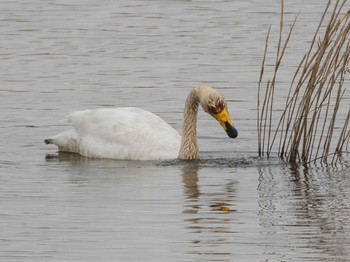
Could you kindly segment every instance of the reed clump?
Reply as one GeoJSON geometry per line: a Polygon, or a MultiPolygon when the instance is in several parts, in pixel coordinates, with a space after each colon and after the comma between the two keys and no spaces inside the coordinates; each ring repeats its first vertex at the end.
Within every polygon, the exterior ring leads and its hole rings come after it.
{"type": "Polygon", "coordinates": [[[340,160],[342,153],[348,150],[350,135],[349,125],[350,115],[349,102],[343,99],[346,89],[344,83],[349,84],[346,77],[349,72],[350,50],[350,10],[344,11],[346,0],[338,0],[333,3],[329,0],[314,35],[309,48],[300,61],[292,77],[291,83],[287,94],[284,108],[280,111],[281,115],[276,118],[277,111],[274,107],[275,94],[277,78],[281,63],[291,37],[297,18],[293,21],[284,43],[282,39],[284,26],[283,22],[284,4],[282,0],[281,7],[280,29],[274,71],[271,79],[264,80],[264,75],[270,32],[270,28],[267,34],[258,88],[257,113],[258,148],[259,156],[265,156],[270,157],[272,152],[277,152],[278,156],[290,162],[301,162],[305,164],[318,160],[326,163],[331,160],[333,164],[340,160]],[[339,119],[338,114],[341,108],[343,113],[347,112],[346,116],[339,119]]]}

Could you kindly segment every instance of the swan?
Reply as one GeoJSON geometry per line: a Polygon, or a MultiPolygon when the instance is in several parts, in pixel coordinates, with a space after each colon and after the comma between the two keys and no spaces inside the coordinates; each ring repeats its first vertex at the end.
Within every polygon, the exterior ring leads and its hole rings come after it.
{"type": "Polygon", "coordinates": [[[234,127],[228,113],[227,106],[224,96],[212,87],[204,86],[192,88],[185,102],[182,134],[182,138],[179,133],[160,117],[148,111],[138,108],[132,107],[110,108],[103,108],[92,110],[75,111],[68,115],[68,119],[73,127],[57,135],[43,140],[47,144],[53,144],[58,146],[59,151],[77,153],[83,156],[97,158],[105,158],[125,160],[156,160],[173,159],[177,158],[187,160],[199,158],[199,152],[196,135],[197,117],[198,108],[200,104],[204,110],[215,118],[221,125],[229,137],[236,138],[239,133],[234,127]]]}

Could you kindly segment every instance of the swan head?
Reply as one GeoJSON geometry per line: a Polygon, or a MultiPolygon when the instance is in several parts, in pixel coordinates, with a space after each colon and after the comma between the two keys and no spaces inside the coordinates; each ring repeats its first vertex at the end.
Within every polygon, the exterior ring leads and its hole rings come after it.
{"type": "Polygon", "coordinates": [[[238,135],[238,131],[234,126],[227,109],[227,104],[225,99],[223,95],[216,90],[210,87],[198,87],[197,91],[198,93],[200,103],[204,110],[206,112],[214,117],[220,124],[226,132],[230,138],[236,138],[238,135]]]}

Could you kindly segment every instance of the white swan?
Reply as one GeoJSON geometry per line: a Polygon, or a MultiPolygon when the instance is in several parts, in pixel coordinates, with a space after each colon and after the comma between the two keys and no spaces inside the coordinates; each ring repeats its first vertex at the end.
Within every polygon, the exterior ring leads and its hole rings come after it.
{"type": "Polygon", "coordinates": [[[73,128],[63,132],[53,137],[44,140],[46,144],[53,144],[57,145],[60,151],[73,152],[88,157],[117,159],[148,160],[174,159],[177,157],[180,159],[199,159],[199,153],[196,135],[196,129],[198,105],[201,104],[204,110],[218,120],[230,138],[236,138],[238,134],[228,114],[224,97],[217,91],[210,87],[204,86],[193,88],[186,100],[183,123],[182,138],[175,129],[158,116],[148,111],[142,109],[130,107],[116,108],[110,109],[104,108],[93,110],[78,111],[71,113],[68,117],[71,122],[73,128]]]}

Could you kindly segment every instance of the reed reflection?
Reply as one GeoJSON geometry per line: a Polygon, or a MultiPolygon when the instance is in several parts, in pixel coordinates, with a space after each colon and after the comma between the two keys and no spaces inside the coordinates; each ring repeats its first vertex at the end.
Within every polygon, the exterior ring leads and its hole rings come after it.
{"type": "MultiPolygon", "coordinates": [[[[201,261],[231,261],[233,249],[233,231],[231,227],[235,212],[234,205],[234,201],[237,192],[236,181],[229,180],[229,182],[225,181],[221,183],[217,180],[211,181],[209,177],[204,174],[199,177],[198,171],[199,171],[198,163],[190,163],[183,168],[182,173],[184,189],[184,208],[183,213],[185,216],[184,220],[187,231],[189,235],[189,254],[201,255],[201,261]]],[[[211,171],[215,172],[215,168],[211,171]]]]}
{"type": "Polygon", "coordinates": [[[292,166],[288,165],[283,168],[265,167],[259,168],[260,175],[258,188],[260,209],[259,214],[260,225],[262,226],[261,234],[264,240],[266,252],[274,252],[278,254],[280,249],[280,253],[285,253],[287,248],[292,250],[299,249],[298,254],[314,254],[310,257],[319,261],[329,261],[329,259],[350,257],[350,252],[348,248],[350,241],[350,236],[347,229],[348,219],[350,215],[350,204],[348,200],[350,195],[350,179],[346,174],[349,170],[339,170],[339,172],[330,171],[325,168],[318,169],[316,168],[306,169],[296,166],[292,166]],[[294,246],[287,246],[292,242],[294,246]],[[284,242],[284,246],[280,245],[284,242]]]}

